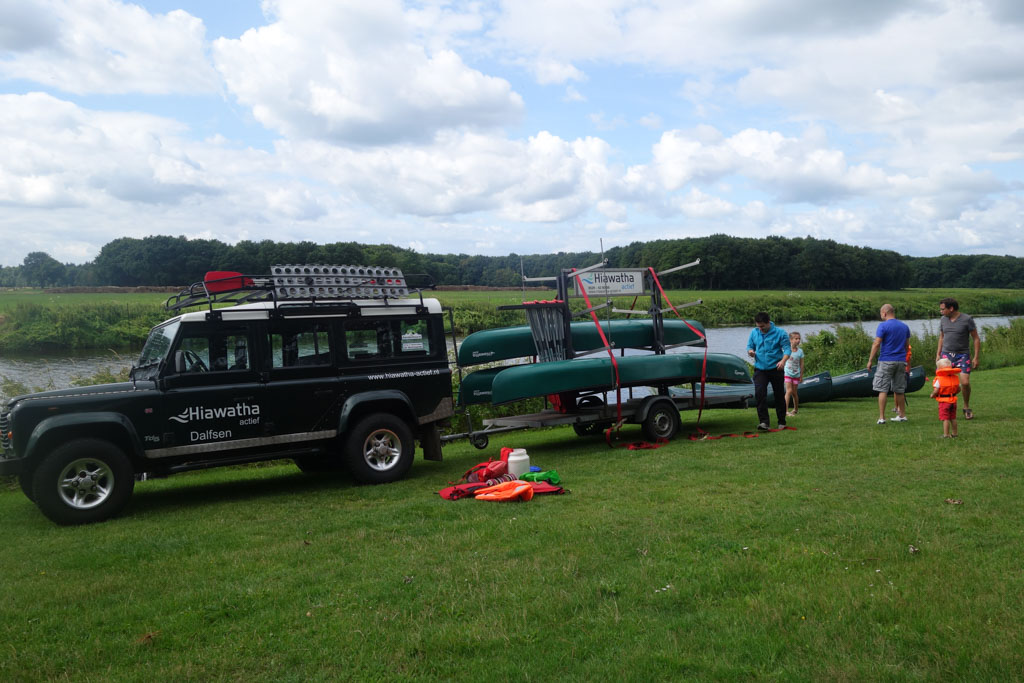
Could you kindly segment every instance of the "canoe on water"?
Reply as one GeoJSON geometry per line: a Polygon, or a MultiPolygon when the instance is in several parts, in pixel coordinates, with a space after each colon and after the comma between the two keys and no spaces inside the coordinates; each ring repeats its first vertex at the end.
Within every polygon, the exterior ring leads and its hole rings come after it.
{"type": "MultiPolygon", "coordinates": [[[[610,357],[599,357],[512,366],[501,370],[493,377],[491,403],[499,404],[532,397],[564,392],[608,389],[614,386],[614,369],[610,357]]],[[[657,386],[687,383],[701,380],[704,354],[645,355],[617,357],[620,386],[657,386]]],[[[707,358],[707,380],[715,382],[750,383],[750,376],[745,362],[732,354],[708,353],[707,358]]]]}
{"type": "MultiPolygon", "coordinates": [[[[464,367],[489,362],[532,356],[537,353],[529,325],[479,330],[467,336],[458,347],[458,363],[464,367]]],[[[601,323],[608,340],[616,348],[650,348],[653,343],[652,319],[629,319],[605,321],[601,323]]],[[[686,343],[701,347],[707,343],[692,330],[691,326],[704,335],[704,326],[696,320],[664,320],[664,344],[668,346],[686,343]]],[[[572,344],[576,353],[603,348],[603,344],[595,324],[589,321],[571,323],[572,344]]]]}
{"type": "MultiPolygon", "coordinates": [[[[832,398],[861,398],[877,396],[877,392],[873,391],[872,384],[877,366],[873,366],[870,371],[865,369],[838,376],[832,378],[832,398]]],[[[926,375],[923,366],[914,366],[911,370],[906,393],[918,391],[925,385],[926,375]]]]}

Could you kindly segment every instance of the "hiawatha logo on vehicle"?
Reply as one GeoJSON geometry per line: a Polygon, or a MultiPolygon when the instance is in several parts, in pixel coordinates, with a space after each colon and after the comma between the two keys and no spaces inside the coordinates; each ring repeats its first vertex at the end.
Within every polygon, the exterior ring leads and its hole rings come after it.
{"type": "Polygon", "coordinates": [[[167,418],[184,425],[194,421],[233,418],[244,418],[238,423],[243,425],[259,423],[260,408],[258,404],[237,403],[233,406],[225,406],[213,408],[207,408],[203,406],[191,406],[178,415],[167,418]]]}

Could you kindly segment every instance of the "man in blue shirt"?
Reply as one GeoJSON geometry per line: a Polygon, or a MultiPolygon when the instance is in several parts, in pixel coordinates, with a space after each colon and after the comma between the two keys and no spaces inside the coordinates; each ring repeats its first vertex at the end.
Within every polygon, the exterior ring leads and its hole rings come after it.
{"type": "Polygon", "coordinates": [[[773,324],[767,312],[760,312],[755,315],[755,327],[748,336],[747,354],[754,359],[754,379],[756,407],[759,423],[756,429],[766,432],[769,428],[769,413],[767,405],[767,388],[770,383],[774,394],[778,428],[786,427],[786,417],[784,379],[784,366],[791,353],[791,347],[787,333],[773,324]]]}
{"type": "Polygon", "coordinates": [[[890,304],[884,304],[879,311],[883,321],[878,327],[867,365],[869,372],[875,357],[880,351],[878,367],[875,372],[872,389],[878,393],[879,416],[877,424],[885,425],[885,409],[889,391],[893,393],[898,415],[891,420],[897,422],[905,422],[906,359],[909,346],[910,331],[907,325],[895,317],[894,307],[890,304]]]}

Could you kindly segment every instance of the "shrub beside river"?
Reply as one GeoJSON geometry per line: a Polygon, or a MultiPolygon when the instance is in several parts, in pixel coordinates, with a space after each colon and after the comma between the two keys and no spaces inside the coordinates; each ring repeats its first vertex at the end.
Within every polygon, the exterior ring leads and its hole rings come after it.
{"type": "MultiPolygon", "coordinates": [[[[667,294],[672,303],[680,305],[702,297],[704,303],[698,308],[682,310],[683,314],[699,320],[706,326],[749,324],[755,311],[765,310],[778,322],[815,321],[833,322],[876,321],[879,307],[886,302],[894,304],[901,319],[937,318],[937,301],[944,296],[956,296],[961,303],[961,309],[973,315],[1024,315],[1024,292],[1017,290],[939,290],[913,289],[896,292],[728,291],[699,292],[678,289],[667,294]]],[[[152,326],[169,317],[161,304],[166,294],[153,294],[150,302],[142,295],[126,296],[124,303],[98,299],[95,295],[67,295],[51,296],[37,303],[20,291],[16,293],[0,292],[0,352],[24,353],[53,352],[68,350],[138,348],[152,326]]],[[[521,303],[523,294],[517,291],[489,292],[458,292],[427,292],[452,308],[456,333],[461,337],[477,330],[523,323],[523,313],[517,310],[498,310],[498,306],[521,303]]],[[[621,298],[614,301],[615,308],[628,309],[633,306],[633,298],[621,298]]],[[[554,298],[554,292],[539,293],[532,291],[526,297],[533,299],[554,298]]],[[[584,307],[582,300],[573,299],[572,304],[579,311],[584,307]]],[[[600,317],[605,318],[608,311],[600,311],[600,317]]],[[[636,303],[641,307],[647,304],[642,300],[636,303]]]]}

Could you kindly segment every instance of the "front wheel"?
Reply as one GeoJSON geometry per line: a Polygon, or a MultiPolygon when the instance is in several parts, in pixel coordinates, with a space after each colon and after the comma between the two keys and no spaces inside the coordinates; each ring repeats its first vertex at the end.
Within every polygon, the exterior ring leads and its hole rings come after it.
{"type": "Polygon", "coordinates": [[[117,514],[125,507],[134,489],[134,473],[131,463],[121,449],[107,441],[91,438],[83,438],[68,442],[56,448],[37,468],[32,479],[32,497],[44,515],[58,524],[65,525],[83,524],[105,520],[117,514]]]}
{"type": "Polygon", "coordinates": [[[393,415],[382,413],[377,413],[368,416],[359,421],[350,432],[346,441],[345,458],[353,478],[362,483],[388,483],[401,479],[411,467],[414,455],[414,448],[412,432],[406,423],[393,415]]]}
{"type": "Polygon", "coordinates": [[[34,502],[34,494],[32,488],[32,472],[24,471],[18,475],[18,481],[21,489],[24,494],[29,500],[34,502]]]}
{"type": "Polygon", "coordinates": [[[658,402],[648,413],[642,424],[642,430],[646,438],[652,441],[663,440],[671,440],[679,430],[680,424],[679,412],[675,407],[665,402],[658,402]]]}

